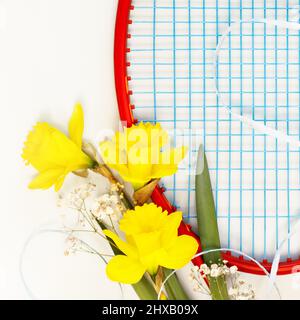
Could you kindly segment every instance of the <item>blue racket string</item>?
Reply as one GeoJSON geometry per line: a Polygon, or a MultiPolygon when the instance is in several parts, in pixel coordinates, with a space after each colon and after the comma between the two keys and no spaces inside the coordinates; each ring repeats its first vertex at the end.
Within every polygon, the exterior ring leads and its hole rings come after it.
{"type": "MultiPolygon", "coordinates": [[[[263,18],[289,21],[291,17],[291,8],[300,4],[300,0],[247,0],[135,0],[132,20],[129,59],[131,63],[130,71],[133,103],[136,107],[135,117],[140,120],[161,123],[167,130],[177,130],[178,134],[174,136],[174,144],[182,144],[181,136],[188,137],[184,141],[190,148],[186,161],[174,177],[163,179],[167,197],[184,213],[185,219],[193,223],[195,219],[195,192],[193,168],[198,146],[195,140],[204,144],[209,163],[222,244],[248,253],[256,258],[271,259],[282,239],[290,230],[293,219],[299,214],[300,156],[299,149],[281,142],[243,124],[224,111],[214,89],[213,56],[221,37],[231,23],[238,20],[263,18]]],[[[251,119],[299,138],[300,93],[299,68],[300,64],[299,33],[265,25],[241,23],[239,29],[229,34],[224,57],[218,63],[216,72],[221,94],[228,99],[231,108],[244,115],[251,109],[251,119]]],[[[300,250],[300,246],[294,239],[287,242],[286,257],[294,257],[300,250]]]]}
{"type": "MultiPolygon", "coordinates": [[[[286,91],[286,96],[287,106],[289,106],[289,93],[290,89],[289,68],[289,54],[287,50],[286,55],[287,55],[286,60],[286,72],[287,74],[286,79],[287,77],[286,86],[287,86],[286,91]]],[[[292,232],[291,231],[291,222],[290,201],[290,192],[287,191],[287,202],[288,222],[288,233],[292,232]]],[[[290,169],[289,171],[290,165],[290,147],[291,146],[287,145],[287,186],[291,185],[290,184],[290,169]]],[[[290,134],[289,125],[289,107],[287,110],[287,120],[286,118],[287,124],[286,122],[287,128],[287,134],[290,134]]],[[[286,45],[288,49],[289,47],[289,31],[287,28],[286,33],[286,45]]],[[[289,19],[289,0],[287,0],[286,17],[287,22],[289,19]]],[[[288,256],[290,256],[291,244],[290,239],[288,239],[288,256]]]]}

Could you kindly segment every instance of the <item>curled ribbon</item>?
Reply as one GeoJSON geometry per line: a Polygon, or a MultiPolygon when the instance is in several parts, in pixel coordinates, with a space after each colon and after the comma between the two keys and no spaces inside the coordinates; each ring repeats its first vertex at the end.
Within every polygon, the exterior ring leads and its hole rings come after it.
{"type": "Polygon", "coordinates": [[[227,112],[231,114],[233,118],[264,134],[274,137],[279,140],[290,144],[296,147],[300,148],[300,140],[299,140],[292,136],[279,131],[259,122],[252,119],[244,115],[242,115],[232,111],[231,107],[225,102],[220,92],[219,87],[217,76],[217,70],[220,53],[222,49],[224,43],[226,39],[232,31],[234,27],[243,23],[262,23],[271,26],[300,31],[300,24],[296,22],[292,22],[280,20],[266,19],[251,19],[247,20],[240,20],[230,25],[227,29],[222,35],[218,44],[216,48],[214,62],[214,80],[216,93],[219,99],[221,106],[225,108],[227,112]]]}
{"type": "MultiPolygon", "coordinates": [[[[21,279],[21,280],[26,291],[31,300],[38,300],[38,299],[31,288],[27,281],[23,270],[25,254],[31,242],[35,239],[42,235],[47,234],[59,234],[66,235],[66,236],[70,235],[70,232],[63,229],[55,229],[49,226],[54,225],[50,223],[47,224],[42,225],[36,230],[31,233],[26,240],[21,251],[19,263],[19,271],[21,279]]],[[[107,264],[107,262],[104,257],[100,256],[102,255],[97,254],[97,251],[86,242],[81,239],[78,238],[79,241],[90,249],[91,251],[96,253],[102,261],[103,263],[107,264]]],[[[123,288],[121,283],[118,283],[119,286],[121,299],[124,299],[124,293],[123,288]]]]}

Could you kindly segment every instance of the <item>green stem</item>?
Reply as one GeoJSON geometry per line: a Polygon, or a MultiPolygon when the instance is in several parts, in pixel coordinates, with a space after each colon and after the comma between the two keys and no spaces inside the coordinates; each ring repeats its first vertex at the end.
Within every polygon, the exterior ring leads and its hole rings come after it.
{"type": "MultiPolygon", "coordinates": [[[[190,300],[188,296],[183,288],[180,283],[178,278],[176,274],[173,274],[166,283],[165,286],[165,287],[168,297],[169,300],[190,300]]],[[[164,268],[163,267],[164,279],[165,279],[174,271],[172,270],[164,268]]]]}
{"type": "Polygon", "coordinates": [[[229,300],[229,298],[226,281],[224,277],[225,276],[220,276],[216,278],[208,277],[209,284],[211,295],[213,300],[229,300]]]}
{"type": "Polygon", "coordinates": [[[143,276],[141,280],[137,283],[132,285],[133,288],[138,296],[141,300],[157,300],[158,297],[156,292],[155,290],[149,281],[146,277],[147,276],[143,276]]]}
{"type": "MultiPolygon", "coordinates": [[[[196,178],[196,205],[199,234],[203,251],[221,248],[214,201],[211,184],[207,161],[203,148],[203,146],[200,146],[198,156],[196,178]]],[[[213,300],[229,300],[228,292],[225,278],[223,277],[214,278],[208,277],[211,292],[213,300]]],[[[203,258],[205,263],[209,266],[213,264],[222,264],[222,256],[220,252],[213,252],[204,255],[203,258]]]]}

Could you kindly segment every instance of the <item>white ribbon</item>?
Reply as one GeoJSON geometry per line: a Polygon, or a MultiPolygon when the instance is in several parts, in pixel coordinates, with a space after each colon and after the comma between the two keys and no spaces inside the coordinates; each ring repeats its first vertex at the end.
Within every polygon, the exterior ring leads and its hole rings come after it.
{"type": "MultiPolygon", "coordinates": [[[[300,225],[300,219],[294,226],[291,231],[290,231],[286,237],[281,243],[278,248],[275,254],[272,264],[270,275],[269,277],[271,282],[274,283],[275,283],[279,267],[281,255],[283,248],[287,241],[291,239],[296,233],[297,231],[297,227],[299,227],[300,225]]],[[[270,288],[269,291],[271,290],[270,288]]]]}
{"type": "Polygon", "coordinates": [[[296,147],[300,147],[300,141],[294,137],[286,134],[278,130],[256,121],[244,115],[239,114],[232,111],[231,107],[224,101],[222,95],[219,90],[219,86],[217,76],[217,69],[219,58],[220,53],[223,45],[226,39],[231,32],[234,28],[234,27],[243,23],[263,23],[267,25],[285,28],[286,29],[296,30],[300,30],[300,23],[279,20],[265,19],[250,19],[248,20],[241,20],[234,23],[230,25],[227,29],[222,35],[218,44],[216,48],[215,54],[214,65],[214,77],[215,87],[216,93],[219,98],[220,105],[226,109],[232,116],[234,118],[254,129],[269,136],[274,137],[279,140],[290,144],[296,147]]]}

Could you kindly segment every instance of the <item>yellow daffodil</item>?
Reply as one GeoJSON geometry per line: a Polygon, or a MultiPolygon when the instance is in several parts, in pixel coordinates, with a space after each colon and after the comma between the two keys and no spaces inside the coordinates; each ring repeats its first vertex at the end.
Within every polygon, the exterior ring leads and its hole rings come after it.
{"type": "Polygon", "coordinates": [[[108,264],[106,271],[109,278],[113,281],[129,284],[133,284],[138,282],[147,271],[152,276],[157,273],[159,266],[165,267],[171,269],[179,269],[188,263],[192,258],[196,252],[198,247],[197,241],[192,237],[186,235],[178,236],[178,228],[182,219],[182,212],[175,212],[170,215],[154,204],[146,204],[142,206],[138,206],[133,210],[128,210],[120,221],[120,230],[123,231],[126,237],[126,241],[121,240],[116,234],[109,230],[104,231],[105,235],[113,240],[115,244],[124,254],[113,257],[108,264]]]}
{"type": "Polygon", "coordinates": [[[105,141],[100,144],[100,148],[103,159],[107,165],[118,172],[124,180],[130,182],[136,190],[144,186],[153,179],[158,179],[167,176],[173,175],[178,170],[178,165],[184,158],[187,150],[185,147],[173,148],[163,151],[162,149],[168,142],[168,135],[166,131],[161,128],[160,124],[142,123],[142,122],[129,128],[125,128],[124,133],[117,132],[112,140],[105,141]]]}
{"type": "Polygon", "coordinates": [[[66,176],[70,172],[89,168],[94,165],[93,160],[86,154],[82,150],[82,137],[84,125],[84,117],[81,105],[77,104],[74,109],[73,113],[69,122],[69,138],[64,134],[55,128],[44,122],[36,124],[34,128],[29,134],[25,143],[22,156],[28,165],[31,164],[39,173],[37,177],[30,183],[29,188],[34,189],[47,189],[54,185],[57,192],[60,189],[66,176]]]}

